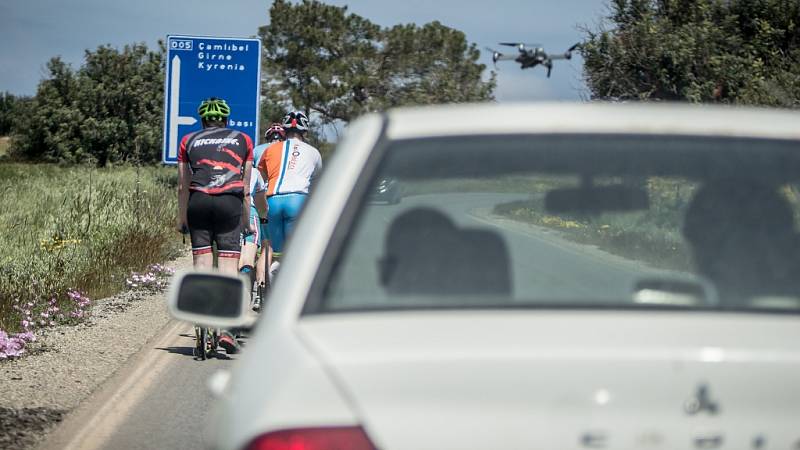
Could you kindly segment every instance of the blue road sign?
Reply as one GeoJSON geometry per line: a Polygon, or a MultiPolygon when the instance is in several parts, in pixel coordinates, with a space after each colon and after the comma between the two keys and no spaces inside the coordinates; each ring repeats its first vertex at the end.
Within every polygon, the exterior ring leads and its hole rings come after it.
{"type": "Polygon", "coordinates": [[[231,108],[228,127],[247,133],[257,143],[259,113],[261,52],[259,39],[248,39],[168,35],[167,40],[167,66],[165,98],[164,143],[162,161],[167,164],[177,164],[178,149],[181,139],[187,134],[202,128],[196,109],[205,98],[214,97],[225,99],[231,108]]]}

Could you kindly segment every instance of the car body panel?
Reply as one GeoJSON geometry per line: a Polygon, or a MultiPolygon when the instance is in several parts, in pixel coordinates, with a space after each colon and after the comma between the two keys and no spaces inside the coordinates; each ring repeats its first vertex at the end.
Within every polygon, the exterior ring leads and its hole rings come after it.
{"type": "Polygon", "coordinates": [[[298,426],[363,425],[380,448],[567,448],[589,448],[602,438],[610,448],[699,448],[723,432],[725,448],[751,448],[761,432],[771,448],[795,446],[799,403],[798,316],[771,314],[628,312],[554,310],[445,312],[398,312],[304,315],[303,308],[314,297],[313,286],[324,276],[323,262],[336,256],[336,247],[349,232],[346,211],[352,207],[354,189],[368,185],[377,170],[370,163],[392,139],[423,139],[440,136],[555,133],[662,134],[800,139],[800,114],[795,112],[664,105],[537,104],[533,105],[472,105],[398,110],[365,116],[352,123],[316,185],[292,237],[275,284],[249,344],[236,365],[227,391],[216,409],[214,448],[239,449],[261,433],[298,426]],[[686,415],[683,404],[705,383],[722,407],[718,415],[686,415]]]}
{"type": "Polygon", "coordinates": [[[290,239],[290,248],[299,249],[290,251],[282,261],[280,272],[245,352],[233,371],[228,390],[214,410],[208,441],[215,449],[240,449],[265,431],[295,427],[325,424],[351,425],[357,422],[352,410],[318,358],[304,345],[295,332],[296,321],[317,271],[308,268],[317,267],[340,215],[336,212],[343,208],[371,149],[379,137],[384,121],[378,114],[363,118],[352,126],[353,131],[340,144],[342,148],[347,148],[350,158],[337,158],[323,170],[335,175],[324,176],[314,188],[314,192],[324,192],[324,195],[311,195],[294,235],[305,239],[290,239]]]}
{"type": "Polygon", "coordinates": [[[351,425],[358,424],[358,419],[347,399],[319,357],[312,352],[296,333],[286,330],[276,329],[260,333],[257,338],[251,339],[245,354],[270,356],[258,358],[242,358],[233,369],[227,389],[218,399],[217,405],[210,417],[207,440],[215,449],[233,450],[245,448],[247,444],[266,431],[324,424],[351,425]]]}
{"type": "Polygon", "coordinates": [[[796,125],[800,118],[800,114],[792,110],[763,109],[704,105],[636,103],[624,104],[600,103],[579,104],[563,103],[460,105],[452,105],[433,108],[407,108],[392,110],[389,114],[388,138],[393,140],[453,136],[521,134],[545,133],[550,134],[639,134],[750,137],[786,139],[800,139],[800,130],[796,125]]]}
{"type": "Polygon", "coordinates": [[[496,448],[501,435],[503,448],[584,448],[584,434],[604,441],[609,448],[640,448],[646,439],[650,448],[687,448],[697,439],[721,436],[731,448],[747,447],[756,436],[787,446],[800,440],[795,414],[800,400],[800,317],[744,314],[602,313],[583,311],[449,311],[318,315],[304,318],[299,329],[335,372],[360,412],[366,430],[381,449],[457,448],[462,449],[496,448]],[[715,412],[687,410],[687,404],[704,387],[709,399],[716,407],[715,412]]]}

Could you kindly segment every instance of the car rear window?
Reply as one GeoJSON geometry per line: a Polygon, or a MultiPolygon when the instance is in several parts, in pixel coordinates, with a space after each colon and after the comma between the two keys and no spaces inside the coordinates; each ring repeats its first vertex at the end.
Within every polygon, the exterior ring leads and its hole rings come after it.
{"type": "Polygon", "coordinates": [[[386,151],[378,171],[368,178],[367,196],[352,199],[359,211],[352,222],[344,224],[348,231],[320,297],[309,312],[363,311],[432,308],[627,308],[795,312],[800,310],[800,240],[797,233],[800,168],[798,142],[720,137],[583,135],[460,137],[393,142],[386,151]]]}

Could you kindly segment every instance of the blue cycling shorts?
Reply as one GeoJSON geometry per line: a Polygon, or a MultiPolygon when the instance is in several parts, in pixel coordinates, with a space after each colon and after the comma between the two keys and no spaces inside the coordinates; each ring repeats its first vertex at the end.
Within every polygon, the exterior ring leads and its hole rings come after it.
{"type": "Polygon", "coordinates": [[[307,194],[297,193],[290,193],[288,194],[276,194],[268,198],[269,211],[268,215],[269,227],[270,243],[274,252],[282,252],[286,240],[293,230],[296,221],[308,196],[307,194]]]}

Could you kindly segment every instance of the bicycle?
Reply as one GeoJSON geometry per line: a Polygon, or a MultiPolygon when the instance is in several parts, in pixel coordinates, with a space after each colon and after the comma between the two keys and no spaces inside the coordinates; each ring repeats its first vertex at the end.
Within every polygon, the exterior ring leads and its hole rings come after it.
{"type": "Polygon", "coordinates": [[[195,346],[193,350],[193,355],[195,359],[206,360],[214,356],[216,356],[219,343],[219,330],[217,329],[195,325],[195,346]]]}
{"type": "MultiPolygon", "coordinates": [[[[195,345],[193,349],[193,355],[195,359],[202,360],[206,360],[216,355],[219,342],[219,330],[198,325],[194,325],[195,335],[195,345]]],[[[186,245],[186,237],[190,232],[189,228],[184,224],[180,229],[183,239],[183,244],[186,245]]]]}

